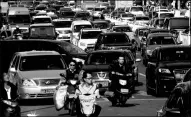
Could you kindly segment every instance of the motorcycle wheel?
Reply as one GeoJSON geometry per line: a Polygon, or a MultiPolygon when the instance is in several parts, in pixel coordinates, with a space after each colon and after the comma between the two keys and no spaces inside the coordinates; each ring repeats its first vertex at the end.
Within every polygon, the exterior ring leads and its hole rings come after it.
{"type": "Polygon", "coordinates": [[[70,116],[74,116],[75,114],[75,108],[76,110],[75,105],[75,103],[73,99],[69,104],[69,114],[70,116]]]}

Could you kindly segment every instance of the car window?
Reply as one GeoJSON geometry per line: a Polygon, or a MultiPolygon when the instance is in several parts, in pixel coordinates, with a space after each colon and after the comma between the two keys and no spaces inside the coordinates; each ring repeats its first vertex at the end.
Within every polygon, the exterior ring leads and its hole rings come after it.
{"type": "Polygon", "coordinates": [[[17,60],[18,60],[18,56],[13,56],[15,57],[11,60],[13,60],[11,64],[11,68],[15,68],[17,60]]]}
{"type": "Polygon", "coordinates": [[[21,57],[21,59],[19,69],[22,71],[39,70],[55,70],[66,69],[66,67],[60,55],[42,55],[40,56],[31,56],[21,57]]]}
{"type": "Polygon", "coordinates": [[[106,23],[95,23],[93,24],[94,28],[106,29],[110,26],[109,25],[106,21],[106,23]]]}
{"type": "Polygon", "coordinates": [[[131,28],[129,27],[113,27],[113,31],[118,32],[132,32],[131,28]]]}
{"type": "Polygon", "coordinates": [[[167,37],[161,36],[158,36],[150,38],[149,46],[150,45],[157,45],[170,44],[175,44],[175,41],[173,37],[167,37]]]}
{"type": "Polygon", "coordinates": [[[113,34],[109,35],[104,35],[103,38],[103,44],[108,44],[121,43],[130,43],[130,39],[129,38],[126,34],[122,34],[118,35],[117,33],[117,35],[113,34]]]}
{"type": "Polygon", "coordinates": [[[50,36],[55,36],[55,32],[54,27],[32,27],[30,33],[30,37],[39,37],[39,36],[44,37],[47,36],[45,37],[50,36]]]}
{"type": "Polygon", "coordinates": [[[164,50],[160,52],[160,60],[163,61],[190,61],[191,59],[191,54],[189,49],[188,48],[182,49],[173,48],[173,49],[164,50]]]}
{"type": "Polygon", "coordinates": [[[70,28],[72,23],[72,21],[54,21],[53,23],[56,29],[57,28],[70,28]]]}
{"type": "Polygon", "coordinates": [[[33,23],[51,23],[51,19],[49,18],[35,18],[33,21],[33,23]]]}

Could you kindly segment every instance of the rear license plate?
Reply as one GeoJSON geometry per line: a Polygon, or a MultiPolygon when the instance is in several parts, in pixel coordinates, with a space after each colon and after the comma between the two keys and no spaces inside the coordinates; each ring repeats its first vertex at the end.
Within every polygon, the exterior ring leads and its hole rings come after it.
{"type": "Polygon", "coordinates": [[[121,89],[121,92],[124,93],[128,93],[129,91],[129,89],[121,89]]]}
{"type": "Polygon", "coordinates": [[[103,88],[104,87],[107,87],[108,86],[108,82],[94,82],[97,84],[101,84],[103,88]]]}
{"type": "Polygon", "coordinates": [[[55,89],[42,89],[41,92],[44,93],[48,93],[46,94],[53,93],[55,92],[55,89]]]}

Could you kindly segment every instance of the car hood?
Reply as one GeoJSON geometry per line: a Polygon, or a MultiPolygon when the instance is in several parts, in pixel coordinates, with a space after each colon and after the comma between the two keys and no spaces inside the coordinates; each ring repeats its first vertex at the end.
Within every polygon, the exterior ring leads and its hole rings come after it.
{"type": "Polygon", "coordinates": [[[30,78],[35,79],[43,79],[47,78],[45,79],[57,78],[61,78],[60,73],[63,73],[63,70],[40,70],[36,71],[20,71],[19,74],[20,75],[22,79],[32,79],[30,78]]]}
{"type": "Polygon", "coordinates": [[[159,66],[167,68],[171,70],[178,69],[187,69],[191,68],[191,61],[169,61],[171,62],[166,61],[168,62],[164,62],[159,66]]]}
{"type": "MultiPolygon", "coordinates": [[[[147,50],[153,50],[158,47],[167,46],[169,45],[149,45],[147,48],[147,50]]],[[[171,44],[169,46],[173,45],[175,44],[171,44]]]]}
{"type": "Polygon", "coordinates": [[[94,72],[105,71],[109,71],[109,65],[84,65],[82,69],[86,71],[94,72]]]}

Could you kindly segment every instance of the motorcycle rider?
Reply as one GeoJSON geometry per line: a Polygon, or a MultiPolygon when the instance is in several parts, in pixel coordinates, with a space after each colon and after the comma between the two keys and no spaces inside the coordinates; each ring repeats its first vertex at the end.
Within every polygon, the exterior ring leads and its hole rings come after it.
{"type": "Polygon", "coordinates": [[[21,34],[22,32],[18,25],[17,25],[15,30],[13,31],[13,35],[16,36],[17,34],[21,34]]]}
{"type": "Polygon", "coordinates": [[[113,92],[115,94],[110,96],[110,97],[107,98],[112,102],[112,106],[115,106],[117,103],[117,98],[118,100],[116,90],[116,84],[118,81],[117,82],[118,77],[123,77],[121,76],[116,75],[116,73],[124,74],[124,75],[130,72],[130,69],[127,64],[128,61],[125,61],[125,57],[122,53],[120,56],[119,54],[118,60],[113,62],[114,63],[110,65],[110,70],[111,70],[110,74],[111,86],[110,85],[109,90],[113,92]]]}
{"type": "MultiPolygon", "coordinates": [[[[79,69],[78,71],[77,66],[77,62],[75,60],[71,60],[69,64],[69,68],[62,73],[61,76],[62,76],[64,81],[62,81],[66,83],[64,84],[70,85],[69,82],[70,79],[74,79],[78,80],[79,69]]],[[[66,98],[65,107],[64,105],[65,109],[68,109],[68,101],[66,98]]],[[[67,90],[68,93],[70,93],[73,87],[71,87],[69,86],[67,90]]]]}
{"type": "MultiPolygon", "coordinates": [[[[2,106],[2,111],[1,109],[2,114],[1,112],[2,116],[9,117],[7,116],[11,116],[9,115],[11,114],[6,111],[7,107],[9,106],[5,104],[1,101],[6,100],[15,100],[19,97],[17,87],[13,84],[10,82],[10,78],[8,74],[6,73],[4,73],[3,76],[3,80],[2,85],[0,85],[1,98],[0,102],[2,106]]],[[[20,115],[20,108],[18,105],[16,108],[16,113],[19,115],[15,115],[19,117],[20,115]]]]}
{"type": "MultiPolygon", "coordinates": [[[[81,117],[82,115],[80,107],[80,101],[78,97],[81,94],[95,94],[97,98],[100,98],[99,90],[97,84],[93,83],[92,78],[92,77],[91,73],[90,73],[86,71],[84,71],[83,74],[82,78],[83,82],[81,82],[81,83],[76,90],[76,94],[75,92],[77,98],[76,103],[77,101],[76,105],[77,104],[76,106],[77,116],[81,117]]],[[[95,112],[90,116],[96,117],[100,114],[101,110],[101,107],[100,106],[96,104],[95,107],[95,112]]]]}

